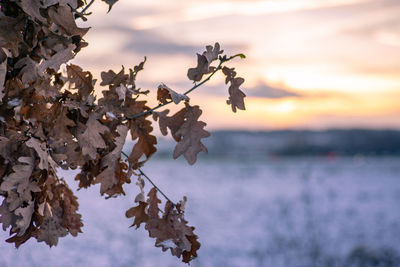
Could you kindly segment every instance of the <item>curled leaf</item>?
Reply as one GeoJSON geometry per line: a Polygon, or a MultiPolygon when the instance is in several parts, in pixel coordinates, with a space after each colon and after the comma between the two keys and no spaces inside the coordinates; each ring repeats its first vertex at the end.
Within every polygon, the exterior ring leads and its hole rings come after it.
{"type": "Polygon", "coordinates": [[[176,92],[163,83],[162,83],[158,86],[157,99],[162,103],[166,103],[167,101],[165,100],[169,99],[173,99],[172,100],[175,104],[179,104],[182,100],[187,101],[189,101],[189,97],[183,94],[180,94],[176,92]]]}

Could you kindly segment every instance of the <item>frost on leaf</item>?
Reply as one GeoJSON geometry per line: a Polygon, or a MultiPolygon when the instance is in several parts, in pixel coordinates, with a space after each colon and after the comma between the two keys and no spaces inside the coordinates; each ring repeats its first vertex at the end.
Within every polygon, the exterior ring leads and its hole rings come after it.
{"type": "Polygon", "coordinates": [[[215,43],[214,47],[209,45],[210,46],[206,46],[206,50],[203,54],[206,58],[210,65],[214,60],[218,59],[218,56],[223,53],[223,50],[220,50],[220,46],[218,42],[216,43],[215,43]]]}
{"type": "Polygon", "coordinates": [[[187,101],[189,101],[189,97],[183,94],[180,94],[176,92],[167,86],[163,83],[161,83],[158,87],[157,96],[157,100],[158,100],[163,104],[165,104],[169,98],[170,99],[176,104],[179,104],[182,100],[187,101]]]}
{"type": "Polygon", "coordinates": [[[197,154],[201,151],[208,152],[206,148],[201,141],[201,139],[210,136],[209,132],[203,129],[207,124],[203,122],[198,120],[202,112],[198,106],[191,106],[187,104],[186,105],[185,121],[180,128],[176,133],[176,136],[181,139],[174,149],[173,155],[174,159],[178,158],[179,156],[183,154],[188,163],[192,165],[196,162],[197,158],[197,154]]]}

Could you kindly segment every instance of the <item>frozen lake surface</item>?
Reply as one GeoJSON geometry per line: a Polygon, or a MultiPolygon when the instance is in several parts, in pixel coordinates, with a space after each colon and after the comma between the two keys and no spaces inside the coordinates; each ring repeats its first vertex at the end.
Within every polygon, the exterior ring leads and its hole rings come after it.
{"type": "MultiPolygon", "coordinates": [[[[188,198],[186,219],[193,225],[201,243],[198,257],[190,266],[359,266],[363,262],[370,264],[364,266],[400,266],[400,158],[277,158],[266,161],[256,160],[228,160],[222,161],[202,158],[193,167],[180,160],[176,161],[159,159],[150,160],[143,169],[170,198],[177,202],[185,194],[188,198]]],[[[84,223],[83,233],[74,238],[70,236],[60,239],[57,247],[51,248],[32,239],[18,249],[4,242],[7,237],[7,232],[1,232],[2,243],[0,257],[0,266],[24,267],[33,266],[187,266],[171,255],[154,246],[154,242],[142,227],[137,230],[128,227],[133,221],[124,217],[126,210],[134,205],[133,199],[138,192],[137,186],[132,183],[124,187],[127,195],[115,199],[103,200],[99,194],[99,185],[77,192],[84,223]]],[[[71,171],[62,173],[73,189],[78,188],[71,171]]],[[[146,192],[151,188],[147,182],[146,192]]]]}

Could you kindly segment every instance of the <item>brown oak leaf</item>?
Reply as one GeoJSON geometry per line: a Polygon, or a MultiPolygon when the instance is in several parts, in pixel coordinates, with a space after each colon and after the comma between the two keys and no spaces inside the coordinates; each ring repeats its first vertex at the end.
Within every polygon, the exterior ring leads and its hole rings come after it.
{"type": "Polygon", "coordinates": [[[57,188],[58,193],[61,197],[60,201],[63,212],[62,215],[62,220],[61,224],[64,228],[68,229],[69,233],[73,236],[77,236],[78,233],[82,233],[81,227],[83,226],[81,219],[81,214],[77,213],[78,207],[79,205],[76,197],[67,185],[61,183],[57,188]]]}
{"type": "Polygon", "coordinates": [[[19,55],[19,45],[23,40],[23,30],[25,26],[25,19],[20,16],[16,18],[13,18],[9,16],[0,16],[0,47],[2,47],[10,50],[13,56],[16,57],[19,55]]]}
{"type": "Polygon", "coordinates": [[[46,8],[48,7],[56,4],[65,6],[69,6],[74,9],[76,9],[78,6],[77,0],[42,0],[43,4],[43,7],[46,8]]]}
{"type": "Polygon", "coordinates": [[[207,124],[203,122],[198,120],[202,112],[198,106],[191,107],[188,103],[186,105],[185,121],[180,128],[176,133],[177,137],[181,138],[181,139],[174,149],[173,155],[174,159],[178,158],[179,156],[183,154],[188,163],[192,165],[196,162],[197,158],[197,154],[201,151],[208,152],[206,148],[201,141],[201,139],[210,136],[209,132],[203,129],[207,124]]]}
{"type": "Polygon", "coordinates": [[[164,100],[164,102],[159,100],[158,97],[159,94],[157,92],[157,99],[162,103],[166,103],[167,98],[172,99],[172,100],[175,104],[179,104],[182,100],[187,101],[189,101],[189,97],[183,94],[180,94],[176,92],[167,86],[163,83],[162,83],[158,86],[158,90],[162,90],[163,93],[161,93],[165,95],[165,89],[166,90],[168,91],[169,95],[166,99],[164,95],[164,98],[160,100],[164,100]]]}
{"type": "Polygon", "coordinates": [[[110,11],[112,7],[118,0],[101,0],[104,2],[109,5],[108,13],[110,11]]]}
{"type": "Polygon", "coordinates": [[[17,68],[21,68],[19,75],[20,75],[21,79],[21,81],[25,84],[29,84],[27,83],[33,82],[39,77],[38,70],[38,63],[30,58],[31,57],[25,57],[21,59],[14,65],[17,68]]]}
{"type": "Polygon", "coordinates": [[[126,176],[126,172],[122,172],[127,168],[125,163],[121,162],[121,152],[127,135],[128,129],[126,125],[118,125],[117,130],[119,136],[115,138],[115,143],[116,147],[112,151],[106,155],[101,159],[101,168],[103,170],[96,178],[95,183],[101,183],[100,190],[101,195],[105,194],[105,193],[109,195],[109,197],[113,196],[117,194],[125,194],[122,188],[122,185],[129,180],[126,176]]]}
{"type": "Polygon", "coordinates": [[[86,123],[86,128],[83,132],[78,134],[77,138],[82,149],[82,154],[88,156],[92,159],[96,159],[97,155],[97,148],[106,148],[106,145],[101,134],[109,131],[108,127],[105,126],[98,121],[98,115],[95,113],[91,113],[87,122],[86,123]]]}
{"type": "Polygon", "coordinates": [[[214,47],[210,45],[206,46],[206,50],[203,54],[203,56],[205,56],[209,64],[213,62],[214,60],[218,59],[218,56],[223,53],[223,50],[220,50],[220,46],[218,42],[216,42],[214,46],[214,47]]]}
{"type": "Polygon", "coordinates": [[[196,81],[200,81],[204,75],[209,73],[212,72],[211,68],[209,67],[209,63],[206,56],[198,54],[197,55],[197,66],[194,68],[189,68],[187,75],[190,80],[196,81]]]}
{"type": "Polygon", "coordinates": [[[158,118],[161,133],[165,136],[168,134],[167,128],[169,128],[171,132],[172,137],[178,142],[181,140],[181,136],[176,135],[177,132],[185,121],[186,108],[183,108],[172,116],[170,117],[166,115],[170,112],[169,111],[168,109],[161,112],[153,112],[153,118],[156,122],[158,118]]]}
{"type": "Polygon", "coordinates": [[[102,86],[109,85],[113,85],[118,86],[123,83],[124,85],[129,77],[129,75],[124,73],[124,67],[122,67],[122,69],[117,75],[113,70],[109,70],[108,72],[101,72],[102,83],[101,81],[100,85],[102,86]]]}
{"type": "Polygon", "coordinates": [[[75,54],[74,56],[73,50],[77,47],[73,44],[69,44],[66,48],[60,51],[55,54],[50,58],[46,60],[44,60],[40,63],[38,68],[40,76],[41,75],[43,75],[44,71],[49,68],[54,70],[57,71],[60,67],[63,64],[74,58],[75,54]]]}
{"type": "Polygon", "coordinates": [[[70,84],[70,88],[77,89],[78,89],[78,93],[81,99],[85,99],[93,92],[95,83],[96,83],[96,79],[93,79],[93,78],[92,74],[88,71],[83,71],[81,67],[80,67],[76,65],[70,64],[66,66],[67,74],[70,84]]]}
{"type": "MultiPolygon", "coordinates": [[[[3,181],[0,187],[0,189],[9,193],[16,188],[16,191],[21,197],[27,190],[29,195],[32,192],[39,192],[40,190],[35,184],[31,184],[30,178],[32,174],[34,167],[34,159],[30,157],[21,157],[17,160],[23,164],[17,164],[13,166],[13,173],[9,174],[8,176],[4,177],[3,181]]],[[[29,198],[30,200],[30,195],[29,198]]]]}
{"type": "Polygon", "coordinates": [[[67,235],[69,230],[62,226],[62,208],[57,205],[52,207],[51,213],[45,208],[45,216],[39,230],[35,235],[36,239],[40,242],[44,242],[51,247],[58,245],[58,239],[67,235]]]}
{"type": "Polygon", "coordinates": [[[236,109],[245,110],[244,98],[246,95],[239,88],[244,82],[243,78],[238,77],[231,80],[231,84],[229,88],[229,99],[227,100],[227,104],[232,106],[231,107],[233,112],[236,112],[236,109]]]}
{"type": "Polygon", "coordinates": [[[54,161],[50,156],[47,150],[46,144],[44,142],[40,142],[38,139],[31,137],[26,143],[27,146],[33,148],[36,152],[39,157],[40,161],[38,167],[43,170],[48,170],[50,166],[54,170],[56,169],[57,165],[54,161]]]}
{"type": "Polygon", "coordinates": [[[50,7],[48,10],[48,14],[51,19],[57,26],[58,32],[67,36],[73,36],[78,35],[82,37],[88,32],[89,28],[81,28],[77,27],[73,14],[70,7],[69,6],[59,5],[58,7],[54,6],[50,7]]]}
{"type": "Polygon", "coordinates": [[[38,19],[37,20],[43,23],[46,23],[46,19],[40,14],[40,8],[42,8],[43,7],[40,2],[41,1],[22,0],[19,3],[19,4],[24,11],[25,12],[30,16],[31,16],[32,20],[38,19]]]}
{"type": "Polygon", "coordinates": [[[5,95],[4,89],[5,79],[7,71],[7,57],[3,50],[1,48],[0,51],[0,103],[1,103],[3,98],[5,95]]]}
{"type": "Polygon", "coordinates": [[[235,70],[233,69],[235,68],[229,68],[225,66],[222,69],[223,74],[226,76],[225,83],[226,84],[235,78],[236,74],[237,74],[235,70]]]}
{"type": "Polygon", "coordinates": [[[138,206],[134,207],[131,208],[126,211],[126,217],[129,218],[135,217],[133,224],[129,227],[136,226],[136,229],[139,228],[141,223],[145,223],[148,221],[149,217],[146,213],[145,211],[148,204],[145,202],[140,201],[138,206]]]}
{"type": "MultiPolygon", "coordinates": [[[[129,169],[128,176],[129,178],[133,170],[138,168],[152,156],[157,150],[155,146],[157,143],[156,137],[150,134],[153,130],[153,127],[151,125],[151,121],[147,120],[144,115],[129,121],[128,124],[131,134],[132,140],[137,140],[128,159],[129,163],[129,169]],[[146,157],[141,161],[142,156],[146,157]]],[[[133,99],[128,98],[126,102],[128,116],[140,113],[144,111],[150,109],[145,105],[147,101],[136,101],[133,99]]]]}

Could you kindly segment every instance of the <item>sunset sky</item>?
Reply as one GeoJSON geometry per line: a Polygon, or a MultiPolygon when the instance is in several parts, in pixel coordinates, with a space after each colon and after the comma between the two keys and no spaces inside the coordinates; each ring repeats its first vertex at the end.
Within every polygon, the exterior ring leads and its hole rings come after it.
{"type": "MultiPolygon", "coordinates": [[[[107,15],[107,6],[99,0],[89,9],[95,13],[89,17],[88,21],[79,25],[92,28],[85,37],[90,46],[81,51],[73,62],[92,72],[98,77],[101,71],[112,69],[118,72],[123,64],[127,69],[138,63],[146,56],[147,60],[144,71],[139,74],[137,84],[142,88],[155,91],[158,85],[163,82],[180,93],[193,86],[186,76],[188,68],[196,66],[196,53],[202,53],[205,46],[219,42],[228,55],[243,53],[248,57],[244,60],[237,59],[227,65],[236,67],[238,74],[246,79],[243,90],[246,94],[246,110],[233,114],[225,102],[228,96],[222,73],[189,96],[192,102],[200,105],[204,111],[202,119],[207,122],[209,129],[289,129],[364,128],[400,128],[400,0],[258,0],[196,0],[119,0],[107,15]]],[[[149,102],[154,104],[154,94],[149,97],[149,102]]]]}

